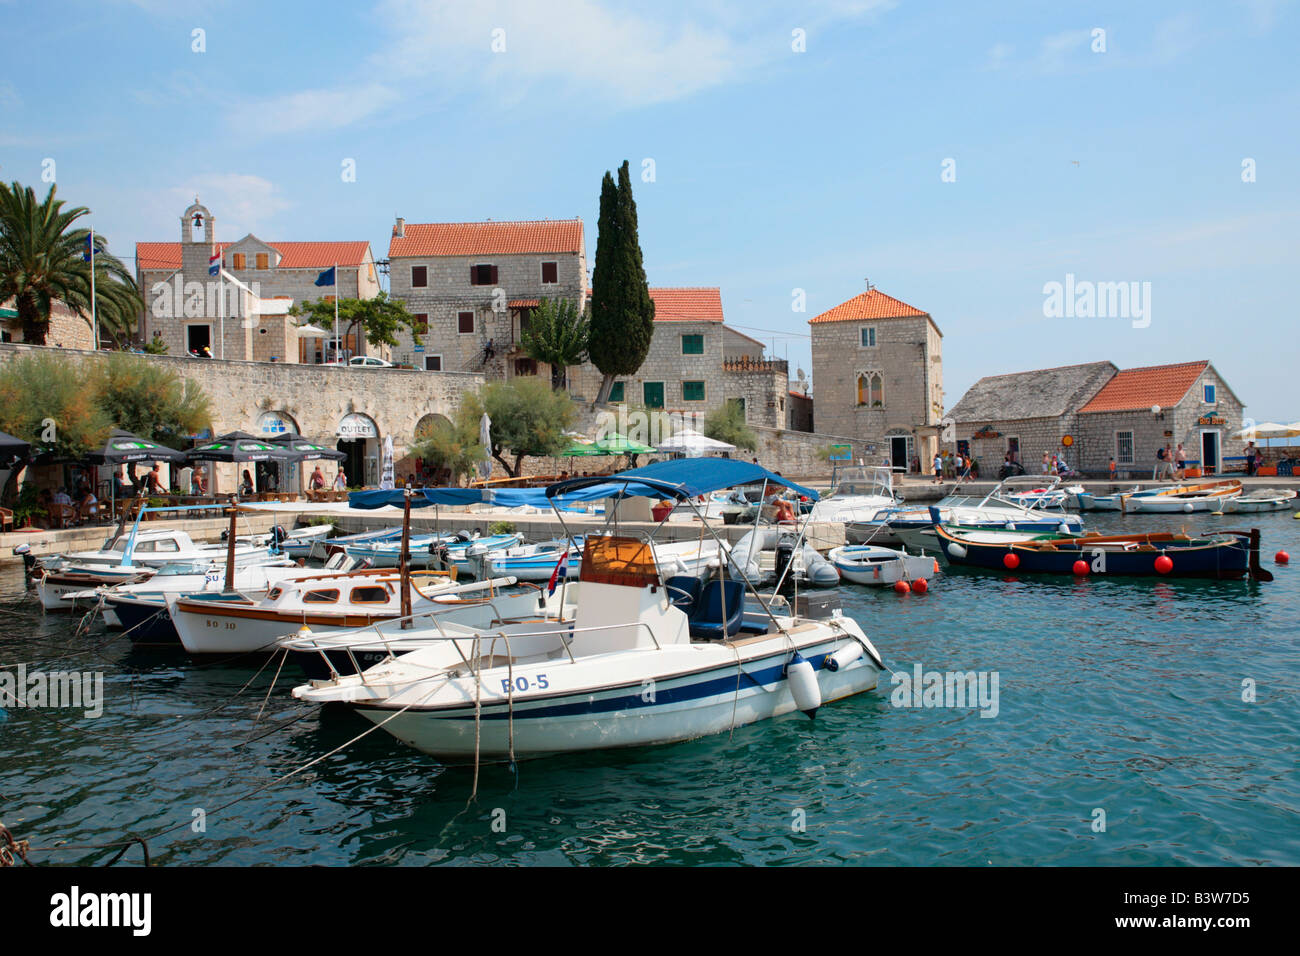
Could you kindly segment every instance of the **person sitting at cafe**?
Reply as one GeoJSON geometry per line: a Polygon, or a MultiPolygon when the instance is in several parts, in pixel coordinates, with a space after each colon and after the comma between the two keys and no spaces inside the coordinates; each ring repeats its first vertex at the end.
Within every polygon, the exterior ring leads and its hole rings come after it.
{"type": "Polygon", "coordinates": [[[78,515],[78,520],[82,521],[95,520],[98,516],[98,500],[91,491],[88,485],[82,487],[80,496],[76,504],[78,515]]]}
{"type": "Polygon", "coordinates": [[[152,469],[146,475],[144,481],[144,490],[146,494],[155,495],[166,495],[166,489],[162,482],[161,476],[160,465],[156,462],[152,469]]]}

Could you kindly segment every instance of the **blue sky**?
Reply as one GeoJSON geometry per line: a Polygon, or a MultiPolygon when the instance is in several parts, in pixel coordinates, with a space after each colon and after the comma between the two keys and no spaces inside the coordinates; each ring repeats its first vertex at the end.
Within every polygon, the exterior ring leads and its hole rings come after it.
{"type": "Polygon", "coordinates": [[[1293,289],[1300,230],[1300,12],[1290,0],[1187,3],[934,3],[876,0],[619,4],[589,0],[455,4],[397,0],[340,5],[139,0],[39,4],[0,0],[6,42],[0,66],[0,176],[41,187],[42,162],[53,158],[60,197],[93,210],[92,223],[125,258],[136,241],[177,239],[180,213],[197,192],[214,213],[222,240],[253,232],[267,240],[367,239],[382,258],[394,216],[414,221],[583,217],[593,259],[601,174],[631,160],[646,268],[652,285],[720,285],[728,320],[810,373],[807,319],[872,285],[931,313],[943,331],[947,406],[981,375],[1104,359],[1126,366],[1211,358],[1257,419],[1296,420],[1296,307],[1293,289]],[[1045,318],[1043,287],[1070,274],[1083,281],[1152,283],[1148,328],[1121,318],[1045,318]],[[792,311],[795,289],[806,291],[807,312],[792,311]],[[342,163],[355,159],[356,182],[343,182],[342,163]],[[654,160],[654,182],[641,181],[643,160],[654,160]],[[1242,182],[1245,159],[1254,160],[1255,182],[1242,182]],[[205,52],[194,52],[193,30],[204,30],[205,52]],[[940,176],[951,158],[955,182],[940,176]]]}

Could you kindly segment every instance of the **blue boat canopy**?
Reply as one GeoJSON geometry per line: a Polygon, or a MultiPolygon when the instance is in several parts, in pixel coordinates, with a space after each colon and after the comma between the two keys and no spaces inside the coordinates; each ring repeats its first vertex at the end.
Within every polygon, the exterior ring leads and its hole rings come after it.
{"type": "Polygon", "coordinates": [[[575,478],[552,485],[546,489],[546,496],[580,500],[621,495],[685,499],[740,485],[768,482],[789,488],[813,501],[819,500],[817,492],[797,484],[757,464],[734,459],[699,458],[668,460],[625,471],[612,476],[575,478]],[[614,489],[594,494],[590,492],[603,488],[614,489]]]}
{"type": "MultiPolygon", "coordinates": [[[[609,476],[575,478],[544,488],[423,488],[415,490],[411,498],[411,508],[422,508],[435,505],[458,506],[486,503],[506,508],[525,506],[548,508],[554,499],[572,502],[634,496],[685,499],[740,485],[768,482],[789,488],[816,502],[818,493],[790,481],[756,464],[730,459],[681,459],[661,462],[609,476]]],[[[406,492],[402,489],[357,491],[349,494],[349,507],[368,510],[388,506],[403,507],[406,492]]]]}

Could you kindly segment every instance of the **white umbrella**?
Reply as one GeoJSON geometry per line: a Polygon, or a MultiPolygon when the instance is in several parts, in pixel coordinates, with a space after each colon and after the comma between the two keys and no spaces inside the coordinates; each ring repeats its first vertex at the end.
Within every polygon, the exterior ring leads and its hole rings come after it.
{"type": "Polygon", "coordinates": [[[485,411],[480,422],[480,442],[484,450],[484,458],[479,467],[481,477],[486,481],[491,475],[492,469],[491,446],[491,419],[485,411]]]}
{"type": "Polygon", "coordinates": [[[1252,440],[1292,437],[1300,435],[1300,421],[1291,425],[1286,425],[1270,422],[1251,424],[1235,433],[1236,437],[1252,440]]]}
{"type": "Polygon", "coordinates": [[[331,333],[309,323],[303,325],[297,326],[297,332],[300,337],[315,338],[322,338],[329,337],[331,333]]]}
{"type": "Polygon", "coordinates": [[[700,457],[710,453],[732,452],[736,450],[736,446],[710,438],[694,430],[684,429],[657,445],[656,450],[662,452],[683,454],[689,457],[700,457]]]}
{"type": "Polygon", "coordinates": [[[384,440],[383,467],[379,486],[381,490],[391,490],[395,488],[394,473],[395,469],[394,456],[394,448],[391,435],[387,435],[384,440]]]}

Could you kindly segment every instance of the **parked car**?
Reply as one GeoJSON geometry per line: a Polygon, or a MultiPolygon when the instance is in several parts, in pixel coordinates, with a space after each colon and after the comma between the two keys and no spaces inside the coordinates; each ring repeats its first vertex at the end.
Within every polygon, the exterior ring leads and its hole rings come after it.
{"type": "Polygon", "coordinates": [[[394,367],[392,363],[376,357],[370,356],[355,356],[346,362],[340,361],[332,361],[323,364],[334,366],[346,365],[350,367],[383,368],[389,368],[394,367]]]}

